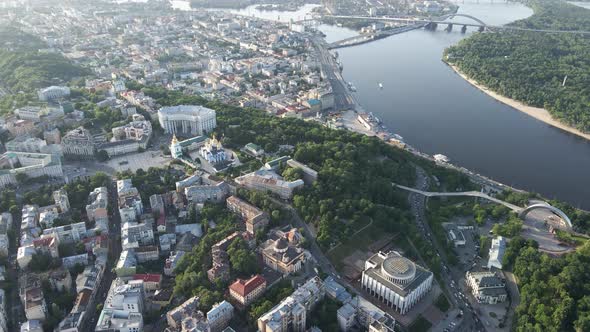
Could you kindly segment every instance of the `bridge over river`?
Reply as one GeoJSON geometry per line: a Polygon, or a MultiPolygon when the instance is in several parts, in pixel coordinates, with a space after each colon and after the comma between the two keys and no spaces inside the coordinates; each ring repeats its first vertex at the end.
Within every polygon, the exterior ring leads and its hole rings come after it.
{"type": "MultiPolygon", "coordinates": [[[[464,33],[468,27],[476,27],[481,32],[488,30],[498,32],[502,31],[521,32],[530,32],[560,34],[575,34],[590,35],[590,31],[578,30],[563,30],[526,28],[508,25],[490,25],[474,16],[467,14],[449,14],[438,17],[412,17],[408,16],[398,17],[384,16],[380,17],[376,16],[367,16],[325,15],[321,17],[337,19],[375,21],[400,23],[405,25],[388,30],[382,30],[349,38],[331,43],[328,48],[332,49],[357,45],[387,37],[393,35],[424,27],[428,29],[435,29],[439,24],[447,26],[445,30],[450,31],[456,26],[462,26],[462,32],[464,33]],[[455,18],[469,19],[469,21],[456,21],[455,18]]],[[[305,24],[316,19],[309,19],[296,22],[305,24]]]]}

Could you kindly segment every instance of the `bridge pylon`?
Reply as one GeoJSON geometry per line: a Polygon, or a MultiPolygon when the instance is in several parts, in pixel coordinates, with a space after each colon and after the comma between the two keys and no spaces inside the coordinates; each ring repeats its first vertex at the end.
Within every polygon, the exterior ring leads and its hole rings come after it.
{"type": "Polygon", "coordinates": [[[461,33],[464,34],[465,34],[467,30],[467,26],[466,25],[463,25],[462,29],[461,27],[461,33]]]}
{"type": "Polygon", "coordinates": [[[453,30],[453,24],[451,23],[449,23],[445,29],[445,31],[450,32],[453,30]]]}

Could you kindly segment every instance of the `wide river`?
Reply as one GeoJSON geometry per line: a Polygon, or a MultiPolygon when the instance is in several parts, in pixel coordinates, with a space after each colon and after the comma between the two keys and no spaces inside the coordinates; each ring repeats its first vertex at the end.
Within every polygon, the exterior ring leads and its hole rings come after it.
{"type": "MultiPolygon", "coordinates": [[[[540,193],[546,197],[564,200],[578,207],[590,209],[590,142],[550,126],[496,101],[472,86],[457,75],[441,61],[442,51],[470,34],[462,35],[457,26],[453,32],[447,33],[440,26],[438,31],[415,30],[363,45],[337,50],[344,67],[343,75],[347,81],[353,82],[357,89],[357,97],[363,108],[380,117],[389,129],[404,137],[405,141],[419,150],[431,154],[441,153],[447,155],[453,163],[512,186],[540,193]],[[384,89],[378,89],[378,83],[383,83],[384,89]]],[[[533,12],[523,5],[503,2],[472,2],[459,2],[461,13],[472,15],[491,25],[499,25],[530,16],[533,12]]],[[[314,5],[308,5],[294,13],[261,12],[251,7],[236,12],[265,18],[285,20],[303,18],[314,5]]],[[[354,34],[351,30],[334,27],[321,26],[329,41],[345,38],[354,34]]],[[[467,18],[456,18],[466,22],[467,18]]]]}

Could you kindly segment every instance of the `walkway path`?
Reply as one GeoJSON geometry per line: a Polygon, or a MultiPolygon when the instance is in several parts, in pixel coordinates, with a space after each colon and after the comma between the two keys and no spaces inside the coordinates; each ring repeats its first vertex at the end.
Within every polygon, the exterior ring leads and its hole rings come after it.
{"type": "Polygon", "coordinates": [[[484,193],[476,191],[458,192],[429,192],[420,190],[413,188],[400,185],[392,183],[395,187],[412,192],[421,194],[427,197],[458,196],[466,196],[483,198],[496,203],[501,204],[509,208],[517,213],[523,212],[524,208],[515,205],[501,200],[490,196],[484,193]]]}

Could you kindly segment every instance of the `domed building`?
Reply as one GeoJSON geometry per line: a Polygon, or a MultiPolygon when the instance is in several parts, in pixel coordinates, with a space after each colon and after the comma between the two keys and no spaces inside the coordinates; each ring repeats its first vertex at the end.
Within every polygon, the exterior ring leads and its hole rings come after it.
{"type": "Polygon", "coordinates": [[[305,260],[304,250],[300,248],[297,241],[290,241],[290,238],[279,232],[275,232],[266,243],[262,252],[263,259],[265,264],[274,270],[282,273],[286,275],[300,270],[305,260]]]}
{"type": "Polygon", "coordinates": [[[365,269],[362,275],[362,286],[365,290],[402,314],[406,314],[432,287],[433,274],[429,271],[411,261],[395,251],[391,251],[387,253],[380,252],[374,255],[365,262],[365,269]]]}
{"type": "Polygon", "coordinates": [[[205,144],[200,150],[200,155],[211,164],[215,165],[224,163],[227,159],[226,153],[220,141],[214,136],[213,138],[208,140],[205,144]]]}

